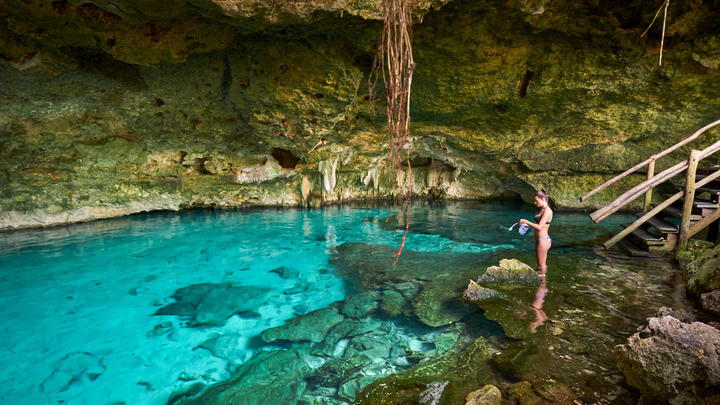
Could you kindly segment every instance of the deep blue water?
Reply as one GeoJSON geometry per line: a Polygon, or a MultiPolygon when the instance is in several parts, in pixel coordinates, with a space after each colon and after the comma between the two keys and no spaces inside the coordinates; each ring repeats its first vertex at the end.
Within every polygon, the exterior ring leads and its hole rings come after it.
{"type": "MultiPolygon", "coordinates": [[[[350,242],[399,247],[404,227],[393,218],[405,212],[399,207],[354,207],[305,210],[295,209],[276,210],[159,212],[46,229],[0,233],[0,382],[0,404],[110,404],[165,404],[170,394],[192,380],[209,384],[229,378],[231,370],[265,348],[257,340],[259,332],[282,324],[287,320],[345,299],[348,283],[331,267],[329,259],[339,245],[350,242]],[[176,300],[172,296],[178,289],[204,283],[227,283],[257,291],[248,304],[248,312],[233,315],[217,325],[193,325],[185,316],[152,314],[176,300]],[[231,354],[222,356],[197,348],[211,337],[232,336],[231,354]]],[[[464,202],[431,205],[420,201],[410,208],[411,224],[404,251],[489,253],[500,250],[532,251],[533,237],[506,231],[519,217],[532,218],[535,208],[511,203],[486,203],[464,202]]],[[[575,244],[579,241],[589,241],[615,228],[617,222],[595,226],[583,213],[557,213],[551,229],[555,251],[589,249],[575,244]]],[[[414,339],[410,327],[406,339],[414,339]]]]}

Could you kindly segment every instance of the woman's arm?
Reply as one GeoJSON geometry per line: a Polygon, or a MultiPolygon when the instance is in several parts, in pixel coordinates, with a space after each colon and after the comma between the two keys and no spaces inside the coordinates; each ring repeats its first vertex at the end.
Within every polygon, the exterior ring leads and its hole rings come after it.
{"type": "Polygon", "coordinates": [[[520,219],[518,222],[521,224],[525,224],[531,227],[536,230],[538,230],[542,229],[542,226],[543,225],[534,223],[525,219],[520,219]]]}
{"type": "Polygon", "coordinates": [[[525,224],[531,227],[535,230],[538,231],[542,229],[546,229],[549,224],[547,224],[552,213],[548,210],[545,210],[539,221],[539,223],[535,223],[521,218],[518,222],[521,224],[525,224]]]}

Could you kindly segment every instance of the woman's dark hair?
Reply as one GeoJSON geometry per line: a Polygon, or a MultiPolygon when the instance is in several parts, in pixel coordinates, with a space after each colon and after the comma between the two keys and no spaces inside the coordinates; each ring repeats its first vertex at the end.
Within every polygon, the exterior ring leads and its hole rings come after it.
{"type": "Polygon", "coordinates": [[[537,192],[536,191],[535,197],[537,197],[549,203],[549,195],[547,191],[543,188],[541,188],[541,190],[537,192]]]}

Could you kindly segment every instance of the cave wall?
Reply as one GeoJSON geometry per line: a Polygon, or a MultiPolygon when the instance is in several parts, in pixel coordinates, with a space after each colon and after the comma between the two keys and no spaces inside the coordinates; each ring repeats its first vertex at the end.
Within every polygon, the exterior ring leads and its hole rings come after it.
{"type": "MultiPolygon", "coordinates": [[[[148,210],[201,206],[230,207],[253,205],[312,205],[358,198],[390,197],[402,192],[385,156],[384,103],[367,99],[367,79],[380,26],[379,1],[291,0],[272,7],[261,1],[179,1],[162,7],[143,1],[91,2],[0,0],[0,98],[0,229],[80,221],[148,210]]],[[[413,85],[412,112],[413,174],[416,193],[448,198],[488,198],[518,195],[528,200],[536,188],[547,187],[558,206],[572,208],[593,207],[611,199],[639,175],[581,205],[577,198],[614,174],[675,143],[720,116],[720,9],[713,1],[676,2],[671,9],[662,66],[658,67],[659,24],[641,37],[656,10],[642,2],[482,1],[415,1],[414,53],[417,65],[413,85]]],[[[713,131],[692,146],[698,149],[720,138],[720,131],[713,131]]],[[[659,163],[659,170],[688,155],[686,148],[659,163]]]]}

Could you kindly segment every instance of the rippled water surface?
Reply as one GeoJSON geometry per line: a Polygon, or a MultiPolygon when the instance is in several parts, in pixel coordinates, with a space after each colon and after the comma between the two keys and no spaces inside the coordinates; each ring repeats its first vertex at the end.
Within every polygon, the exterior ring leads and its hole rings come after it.
{"type": "MultiPolygon", "coordinates": [[[[455,321],[438,326],[419,321],[417,300],[404,302],[405,292],[426,288],[435,274],[453,274],[453,270],[479,273],[499,258],[521,254],[531,266],[533,239],[507,230],[519,217],[532,218],[535,208],[511,203],[450,203],[433,205],[419,201],[406,211],[400,207],[334,207],[312,210],[193,211],[177,213],[153,213],[41,230],[0,233],[0,373],[0,402],[7,404],[164,404],[229,378],[257,353],[282,348],[288,341],[265,342],[258,334],[298,316],[333,306],[340,308],[343,300],[372,286],[382,308],[356,322],[374,322],[371,329],[384,330],[388,343],[383,348],[363,347],[356,335],[341,336],[337,344],[320,355],[315,347],[308,347],[309,368],[317,368],[330,359],[362,358],[360,367],[344,381],[324,384],[321,377],[309,378],[292,394],[301,397],[326,395],[331,403],[350,402],[357,391],[375,378],[401,370],[447,350],[448,335],[454,341],[481,336],[503,339],[502,328],[458,300],[455,321]],[[402,241],[406,218],[411,224],[398,265],[393,267],[394,256],[402,241]],[[369,264],[357,271],[337,263],[363,262],[365,256],[369,264]],[[391,309],[393,287],[399,299],[397,312],[391,309]],[[389,272],[400,268],[395,278],[376,272],[389,272]],[[425,258],[440,257],[442,261],[422,263],[425,258]],[[352,379],[354,385],[348,389],[338,386],[352,379]]],[[[581,244],[615,229],[617,222],[596,226],[582,213],[557,213],[552,228],[551,273],[554,258],[567,254],[593,256],[590,247],[581,244]]],[[[336,320],[352,318],[341,310],[336,320]]]]}

